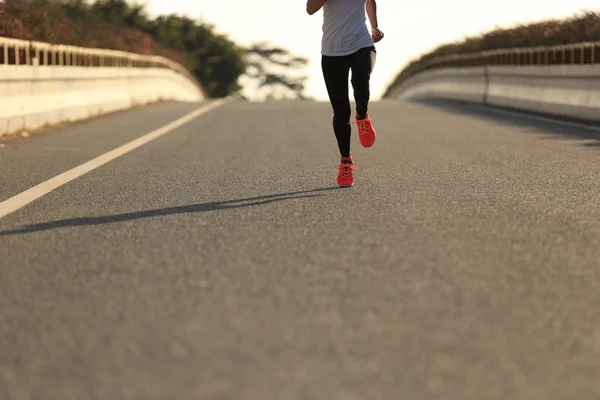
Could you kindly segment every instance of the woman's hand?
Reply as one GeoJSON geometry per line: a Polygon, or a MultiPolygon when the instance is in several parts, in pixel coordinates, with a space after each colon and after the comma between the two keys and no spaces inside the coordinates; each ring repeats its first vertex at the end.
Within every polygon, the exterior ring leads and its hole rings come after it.
{"type": "Polygon", "coordinates": [[[373,42],[376,43],[382,40],[384,36],[383,32],[378,28],[377,5],[376,0],[366,0],[366,11],[372,30],[371,34],[373,42]]]}
{"type": "Polygon", "coordinates": [[[380,41],[384,38],[384,33],[378,28],[373,29],[373,30],[371,35],[374,43],[378,43],[380,41]]]}

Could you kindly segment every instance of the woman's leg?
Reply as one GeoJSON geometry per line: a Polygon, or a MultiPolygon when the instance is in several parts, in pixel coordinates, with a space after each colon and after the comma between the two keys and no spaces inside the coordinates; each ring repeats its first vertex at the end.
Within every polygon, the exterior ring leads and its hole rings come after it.
{"type": "Polygon", "coordinates": [[[376,60],[376,52],[375,47],[371,47],[367,48],[364,48],[355,53],[351,57],[352,82],[356,104],[357,119],[361,120],[366,118],[368,111],[368,107],[370,99],[370,79],[376,60]]]}
{"type": "Polygon", "coordinates": [[[351,109],[348,88],[348,82],[350,66],[350,57],[340,57],[322,56],[322,69],[329,97],[333,110],[333,127],[338,144],[339,150],[342,157],[350,157],[351,127],[349,124],[351,115],[351,109]]]}

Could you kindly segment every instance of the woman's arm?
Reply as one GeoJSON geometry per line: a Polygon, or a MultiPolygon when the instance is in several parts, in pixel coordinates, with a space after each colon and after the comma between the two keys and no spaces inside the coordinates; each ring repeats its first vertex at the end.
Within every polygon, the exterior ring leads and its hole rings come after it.
{"type": "Polygon", "coordinates": [[[308,14],[312,15],[321,9],[326,2],[328,0],[308,0],[307,3],[306,9],[308,14]]]}
{"type": "Polygon", "coordinates": [[[367,0],[366,7],[366,11],[371,25],[372,31],[372,37],[374,42],[376,43],[383,39],[384,35],[382,31],[379,28],[378,24],[377,11],[377,7],[376,0],[367,0]]]}

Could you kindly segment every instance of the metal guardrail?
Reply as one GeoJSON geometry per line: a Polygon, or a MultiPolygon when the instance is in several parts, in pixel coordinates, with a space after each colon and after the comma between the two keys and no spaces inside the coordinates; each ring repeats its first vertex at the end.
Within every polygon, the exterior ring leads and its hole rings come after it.
{"type": "Polygon", "coordinates": [[[463,54],[435,57],[418,62],[407,67],[396,79],[392,87],[396,86],[412,76],[427,70],[440,68],[490,66],[514,66],[571,65],[600,64],[600,42],[583,42],[575,44],[521,48],[500,49],[467,54],[463,54]]]}
{"type": "Polygon", "coordinates": [[[155,68],[163,68],[172,70],[184,76],[195,84],[203,94],[207,95],[203,86],[190,74],[188,70],[179,64],[164,57],[144,55],[121,51],[52,44],[41,42],[0,37],[0,65],[32,66],[95,67],[155,68]]]}

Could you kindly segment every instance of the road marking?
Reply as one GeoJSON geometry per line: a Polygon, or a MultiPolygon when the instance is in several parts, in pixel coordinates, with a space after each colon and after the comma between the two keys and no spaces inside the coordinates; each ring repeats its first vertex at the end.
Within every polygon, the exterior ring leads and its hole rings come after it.
{"type": "Polygon", "coordinates": [[[219,99],[192,112],[179,119],[168,124],[158,129],[117,148],[61,174],[25,191],[7,200],[0,203],[0,219],[18,210],[56,189],[109,162],[134,150],[154,140],[171,132],[189,122],[217,108],[229,100],[225,99],[219,99]]]}

